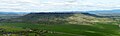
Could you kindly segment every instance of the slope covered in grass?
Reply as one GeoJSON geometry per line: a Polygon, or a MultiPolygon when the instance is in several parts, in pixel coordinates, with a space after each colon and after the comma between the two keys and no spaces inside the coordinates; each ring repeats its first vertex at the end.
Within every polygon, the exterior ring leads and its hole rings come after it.
{"type": "Polygon", "coordinates": [[[102,18],[96,17],[89,15],[85,14],[87,15],[80,13],[32,13],[28,14],[19,18],[13,19],[8,20],[8,21],[21,22],[26,22],[39,23],[46,23],[44,22],[51,23],[64,23],[62,22],[67,23],[75,24],[80,23],[88,23],[101,22],[116,22],[112,19],[108,18],[102,18]]]}
{"type": "Polygon", "coordinates": [[[120,27],[118,26],[119,24],[120,23],[113,20],[114,19],[107,18],[103,18],[95,17],[90,15],[86,15],[81,13],[30,13],[30,14],[23,16],[19,18],[10,19],[2,22],[0,24],[0,28],[4,30],[0,31],[2,36],[3,34],[8,35],[6,34],[11,33],[11,35],[16,35],[31,36],[36,36],[34,35],[41,36],[120,36],[120,29],[119,29],[120,27]]]}
{"type": "MultiPolygon", "coordinates": [[[[9,29],[5,29],[8,30],[15,31],[16,29],[15,28],[13,29],[13,26],[17,28],[17,29],[23,29],[24,30],[26,28],[30,29],[28,28],[32,29],[45,30],[49,31],[50,32],[44,34],[47,36],[120,36],[120,31],[118,30],[120,30],[118,26],[119,25],[114,25],[114,23],[110,24],[108,23],[104,24],[106,23],[96,23],[93,25],[81,25],[67,24],[55,24],[57,25],[53,24],[55,25],[43,24],[39,24],[38,26],[38,24],[24,23],[1,23],[0,25],[4,26],[8,26],[6,27],[0,27],[1,28],[8,28],[9,26],[9,29]],[[11,26],[12,28],[10,28],[11,26]],[[28,26],[28,24],[29,24],[29,25],[28,26]]],[[[21,31],[22,31],[23,30],[21,30],[21,31]]],[[[29,32],[29,34],[30,34],[30,33],[29,32]]]]}

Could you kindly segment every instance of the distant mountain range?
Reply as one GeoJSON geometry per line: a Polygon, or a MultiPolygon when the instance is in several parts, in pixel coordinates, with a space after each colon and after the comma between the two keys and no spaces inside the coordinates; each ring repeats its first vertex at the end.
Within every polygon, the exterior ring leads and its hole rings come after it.
{"type": "Polygon", "coordinates": [[[26,15],[27,14],[29,13],[26,12],[0,12],[0,20],[3,19],[8,19],[15,18],[26,15]]]}
{"type": "Polygon", "coordinates": [[[120,9],[115,9],[117,10],[102,10],[90,11],[85,11],[92,14],[95,14],[101,16],[120,16],[120,9]]]}
{"type": "Polygon", "coordinates": [[[0,12],[0,16],[19,16],[24,15],[29,13],[26,12],[0,12]]]}
{"type": "MultiPolygon", "coordinates": [[[[120,13],[120,9],[117,9],[113,10],[101,10],[89,11],[69,11],[57,12],[36,12],[39,13],[79,13],[84,12],[92,14],[100,15],[104,15],[107,16],[105,15],[110,16],[118,16],[120,13]]],[[[0,12],[0,15],[24,15],[29,13],[31,12],[0,12]]],[[[34,13],[33,11],[32,13],[34,13]]]]}
{"type": "Polygon", "coordinates": [[[116,9],[112,10],[101,10],[89,11],[85,11],[88,12],[116,12],[120,13],[120,9],[116,9]]]}
{"type": "MultiPolygon", "coordinates": [[[[118,9],[116,10],[102,10],[90,11],[83,11],[85,12],[79,11],[70,11],[66,12],[68,11],[64,12],[38,12],[35,13],[37,14],[82,14],[90,16],[99,17],[120,17],[120,10],[118,9]]],[[[32,13],[28,12],[0,12],[0,18],[10,18],[22,16],[29,14],[32,14],[36,12],[32,12],[30,12],[32,13]]]]}

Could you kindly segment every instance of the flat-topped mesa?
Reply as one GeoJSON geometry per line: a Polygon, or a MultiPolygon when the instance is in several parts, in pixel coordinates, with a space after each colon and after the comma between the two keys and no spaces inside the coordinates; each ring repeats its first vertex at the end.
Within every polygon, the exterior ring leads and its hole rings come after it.
{"type": "Polygon", "coordinates": [[[57,23],[61,21],[65,21],[65,19],[67,19],[69,17],[75,15],[73,14],[78,14],[76,13],[75,13],[71,12],[73,13],[69,12],[41,12],[37,13],[30,13],[26,15],[21,17],[20,19],[24,20],[25,21],[30,21],[34,22],[32,21],[36,22],[34,21],[39,22],[56,22],[57,23]]]}
{"type": "Polygon", "coordinates": [[[89,23],[96,22],[100,22],[113,21],[107,18],[100,18],[96,17],[95,18],[96,14],[92,14],[87,12],[39,12],[37,13],[30,13],[28,14],[15,19],[10,19],[10,21],[15,22],[25,22],[38,23],[47,23],[45,22],[49,23],[47,22],[52,23],[63,23],[64,22],[69,23],[69,22],[73,24],[73,23],[77,24],[75,23],[87,23],[91,22],[89,23]]]}
{"type": "Polygon", "coordinates": [[[32,14],[79,14],[81,12],[40,12],[38,13],[29,13],[32,14]]]}

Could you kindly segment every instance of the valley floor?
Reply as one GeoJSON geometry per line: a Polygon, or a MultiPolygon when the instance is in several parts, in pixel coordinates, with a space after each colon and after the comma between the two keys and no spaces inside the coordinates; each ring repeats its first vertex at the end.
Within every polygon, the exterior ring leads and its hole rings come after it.
{"type": "Polygon", "coordinates": [[[0,36],[10,36],[8,35],[15,36],[120,36],[120,27],[117,25],[115,25],[119,23],[96,23],[89,25],[82,25],[68,24],[46,24],[32,23],[0,23],[0,36]]]}

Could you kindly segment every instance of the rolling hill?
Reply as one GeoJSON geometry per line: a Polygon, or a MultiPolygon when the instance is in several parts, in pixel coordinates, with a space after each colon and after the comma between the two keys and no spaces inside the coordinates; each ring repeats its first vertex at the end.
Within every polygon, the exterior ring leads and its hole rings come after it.
{"type": "Polygon", "coordinates": [[[85,12],[77,13],[70,13],[72,12],[68,13],[69,12],[65,13],[61,12],[63,13],[44,13],[40,12],[42,13],[30,13],[26,15],[18,17],[19,18],[13,18],[5,20],[1,22],[0,23],[0,27],[1,31],[0,32],[1,32],[0,36],[6,35],[17,36],[120,36],[120,32],[119,29],[120,31],[118,24],[119,26],[119,22],[117,22],[114,20],[110,18],[100,17],[96,17],[97,15],[85,12]]]}
{"type": "Polygon", "coordinates": [[[68,12],[66,13],[32,13],[22,16],[18,18],[15,18],[11,20],[11,19],[8,21],[12,21],[16,22],[14,21],[21,22],[26,22],[39,23],[46,23],[44,22],[50,23],[54,23],[52,22],[57,23],[61,23],[65,22],[73,24],[84,23],[86,24],[87,23],[102,22],[116,22],[114,20],[109,18],[105,18],[95,17],[97,15],[87,13],[85,12],[77,13],[73,13],[69,12],[71,13],[68,12]]]}

